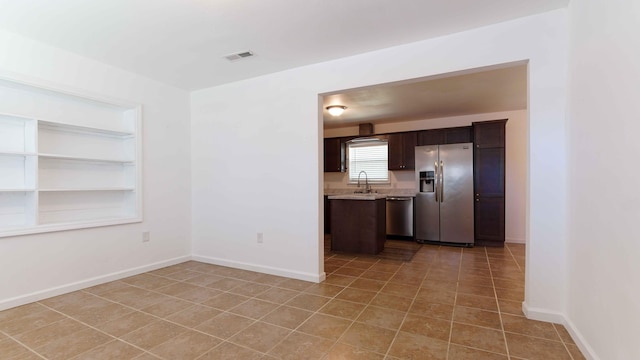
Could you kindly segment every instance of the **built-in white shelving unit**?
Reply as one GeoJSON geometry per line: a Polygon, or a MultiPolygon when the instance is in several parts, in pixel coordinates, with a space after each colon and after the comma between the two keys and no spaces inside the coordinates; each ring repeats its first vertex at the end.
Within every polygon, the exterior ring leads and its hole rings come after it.
{"type": "Polygon", "coordinates": [[[68,93],[0,80],[0,237],[52,231],[120,224],[142,221],[140,106],[68,93]]]}

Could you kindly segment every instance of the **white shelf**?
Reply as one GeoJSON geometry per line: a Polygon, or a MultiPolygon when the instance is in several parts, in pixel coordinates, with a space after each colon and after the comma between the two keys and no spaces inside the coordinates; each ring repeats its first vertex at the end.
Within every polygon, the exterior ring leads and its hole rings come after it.
{"type": "Polygon", "coordinates": [[[124,137],[131,137],[135,134],[133,132],[113,130],[102,128],[93,127],[87,126],[81,126],[72,124],[68,124],[43,120],[38,120],[39,127],[55,131],[83,133],[93,135],[103,136],[124,137]]]}
{"type": "Polygon", "coordinates": [[[11,151],[0,151],[0,156],[36,156],[37,154],[33,152],[29,152],[11,151]]]}
{"type": "Polygon", "coordinates": [[[71,188],[61,189],[63,188],[57,189],[45,189],[41,188],[37,190],[40,192],[82,192],[105,191],[134,191],[135,189],[131,187],[132,188],[121,187],[123,188],[71,188]]]}
{"type": "Polygon", "coordinates": [[[35,120],[28,118],[7,113],[0,113],[0,153],[14,155],[29,154],[35,152],[35,120]]]}
{"type": "Polygon", "coordinates": [[[109,217],[105,218],[101,218],[88,221],[65,222],[45,224],[35,225],[23,225],[7,227],[3,227],[0,237],[17,236],[22,235],[61,231],[88,228],[135,223],[143,221],[141,217],[132,217],[128,218],[116,217],[109,217]]]}
{"type": "Polygon", "coordinates": [[[5,112],[0,112],[0,118],[4,117],[5,118],[12,118],[21,120],[26,121],[31,121],[35,120],[35,118],[22,114],[13,113],[5,112]]]}
{"type": "Polygon", "coordinates": [[[87,221],[73,222],[61,222],[53,224],[43,224],[38,227],[46,231],[53,231],[51,229],[56,229],[54,231],[64,230],[72,228],[85,227],[83,228],[90,227],[103,226],[133,222],[140,221],[140,219],[134,218],[129,219],[129,221],[125,221],[120,217],[105,217],[101,218],[98,218],[87,221]]]}
{"type": "Polygon", "coordinates": [[[111,101],[73,95],[63,92],[47,91],[25,84],[15,86],[0,81],[0,93],[6,101],[0,102],[0,237],[123,224],[142,221],[141,140],[141,106],[117,104],[111,101]]]}
{"type": "Polygon", "coordinates": [[[97,162],[112,163],[133,164],[134,162],[133,160],[121,159],[116,159],[98,158],[78,156],[67,155],[57,154],[49,154],[41,153],[37,155],[42,158],[54,159],[61,160],[84,161],[89,162],[97,162]]]}

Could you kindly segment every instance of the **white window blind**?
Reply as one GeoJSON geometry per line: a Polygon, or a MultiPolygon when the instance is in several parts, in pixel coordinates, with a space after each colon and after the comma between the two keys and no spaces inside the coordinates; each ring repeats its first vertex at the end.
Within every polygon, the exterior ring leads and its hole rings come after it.
{"type": "MultiPolygon", "coordinates": [[[[349,182],[357,182],[359,173],[365,170],[369,182],[389,182],[388,165],[388,145],[386,141],[374,140],[368,141],[348,143],[348,162],[349,182]]],[[[366,179],[363,173],[361,177],[361,183],[366,179]]]]}

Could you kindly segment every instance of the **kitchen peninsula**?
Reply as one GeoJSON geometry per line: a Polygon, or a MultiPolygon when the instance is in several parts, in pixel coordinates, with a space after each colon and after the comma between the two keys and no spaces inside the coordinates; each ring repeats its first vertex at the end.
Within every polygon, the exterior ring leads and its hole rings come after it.
{"type": "Polygon", "coordinates": [[[331,225],[332,233],[331,250],[340,251],[352,253],[377,254],[383,250],[386,237],[386,195],[373,193],[367,194],[355,194],[333,195],[328,197],[331,203],[331,225]]]}

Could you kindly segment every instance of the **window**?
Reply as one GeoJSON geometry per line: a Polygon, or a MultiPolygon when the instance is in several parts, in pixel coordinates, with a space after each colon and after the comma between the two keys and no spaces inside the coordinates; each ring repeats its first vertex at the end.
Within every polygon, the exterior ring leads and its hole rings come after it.
{"type": "MultiPolygon", "coordinates": [[[[356,183],[358,180],[358,176],[362,170],[367,174],[367,178],[370,183],[389,183],[388,162],[388,142],[375,139],[369,139],[367,140],[356,140],[348,143],[348,159],[349,183],[356,183]]],[[[360,179],[364,181],[364,175],[360,179]]]]}

